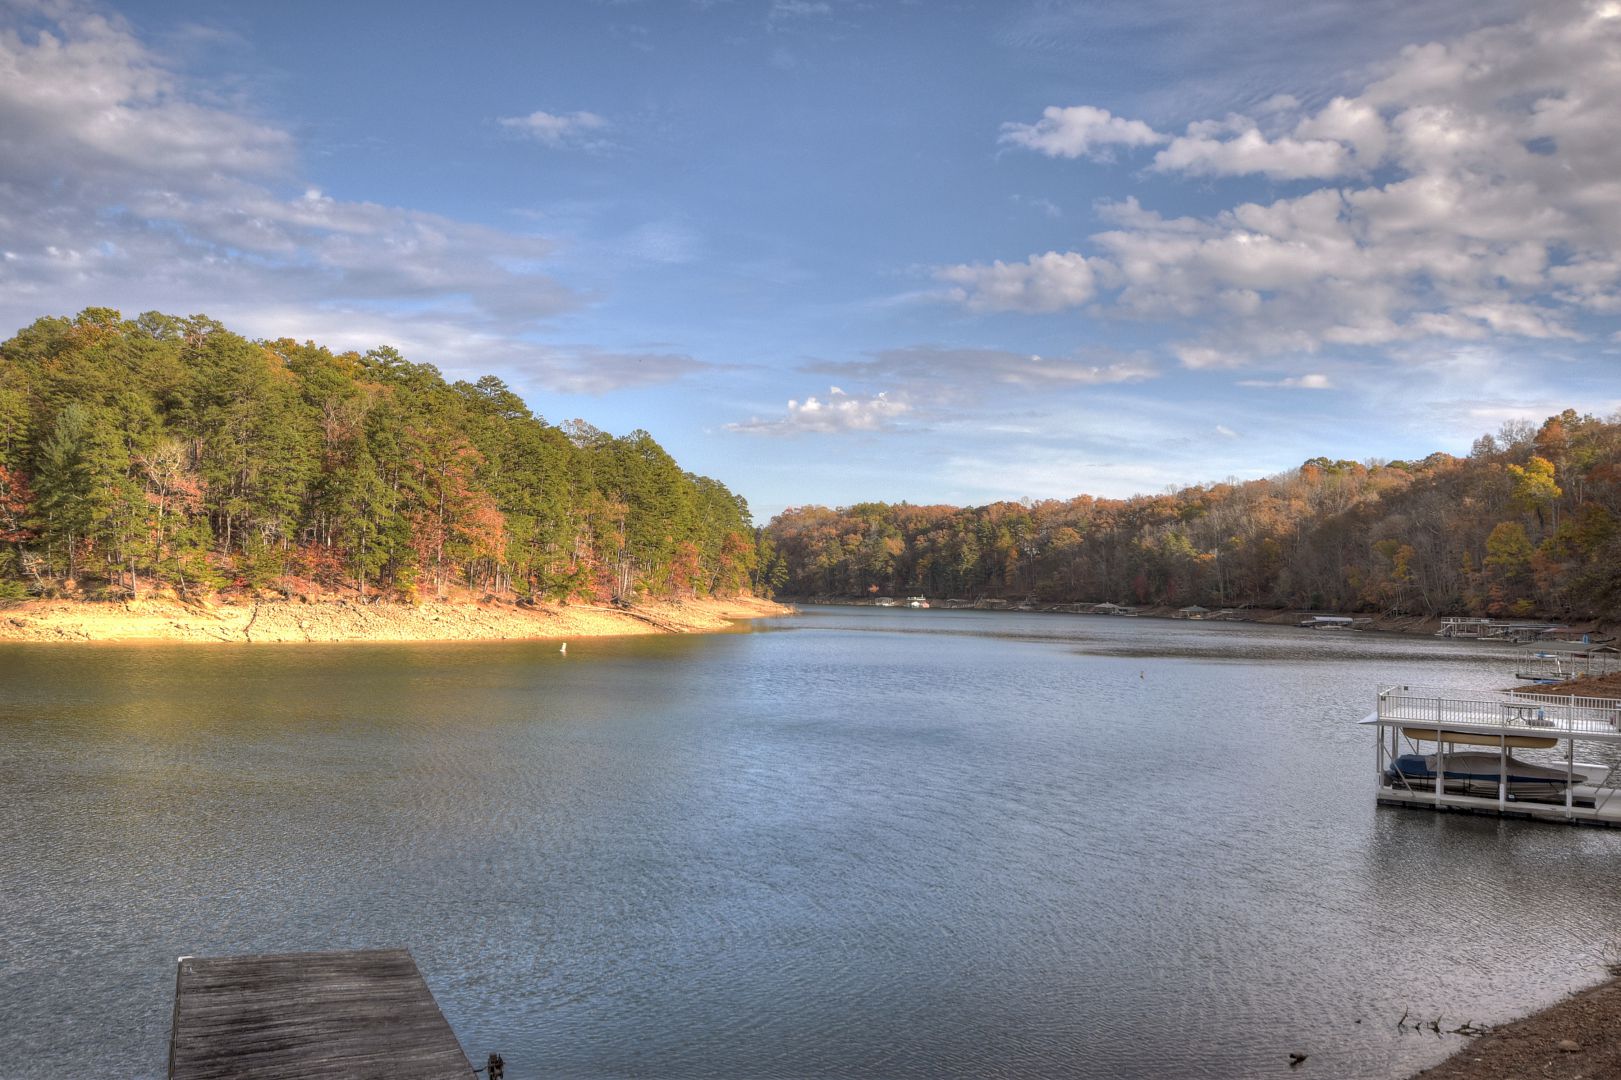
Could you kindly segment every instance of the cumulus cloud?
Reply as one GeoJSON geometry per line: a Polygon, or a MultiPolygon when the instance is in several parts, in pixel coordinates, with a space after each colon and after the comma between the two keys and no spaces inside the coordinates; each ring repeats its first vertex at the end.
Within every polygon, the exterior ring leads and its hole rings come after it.
{"type": "Polygon", "coordinates": [[[1067,107],[1046,107],[1040,120],[1032,124],[1009,122],[1002,126],[1001,142],[1034,150],[1052,157],[1075,158],[1081,157],[1106,158],[1110,147],[1140,147],[1164,143],[1169,139],[1139,120],[1130,120],[1112,115],[1108,110],[1083,105],[1067,107]]]}
{"type": "Polygon", "coordinates": [[[752,418],[748,421],[724,425],[726,430],[748,434],[768,435],[829,434],[872,432],[892,427],[910,408],[905,402],[890,399],[885,392],[873,395],[849,394],[834,385],[825,399],[812,396],[802,400],[789,400],[784,416],[771,419],[752,418]]]}
{"type": "Polygon", "coordinates": [[[1232,175],[1261,174],[1273,179],[1288,180],[1335,177],[1346,171],[1350,156],[1346,146],[1336,141],[1323,139],[1301,140],[1286,136],[1268,140],[1256,127],[1251,126],[1228,138],[1200,134],[1177,137],[1154,157],[1153,169],[1164,172],[1182,172],[1192,175],[1232,175]]]}
{"type": "Polygon", "coordinates": [[[1057,311],[1082,304],[1093,296],[1095,289],[1094,273],[1086,257],[1076,253],[1047,252],[1041,255],[1032,255],[1023,263],[968,264],[941,268],[937,277],[952,286],[947,295],[972,310],[983,312],[1012,311],[1032,313],[1057,311]]]}
{"type": "Polygon", "coordinates": [[[1302,375],[1272,380],[1251,379],[1239,381],[1238,385],[1248,387],[1290,389],[1321,390],[1334,389],[1334,385],[1327,375],[1319,373],[1310,373],[1302,375]]]}
{"type": "Polygon", "coordinates": [[[1162,142],[1105,112],[1050,109],[1036,125],[1009,125],[1002,140],[1059,156],[1083,156],[1100,144],[1092,132],[1134,131],[1135,146],[1157,146],[1152,171],[1200,176],[1253,175],[1303,185],[1279,198],[1238,203],[1214,214],[1168,219],[1130,199],[1099,207],[1108,227],[1079,250],[1052,250],[1021,263],[965,263],[936,270],[952,299],[973,311],[1049,312],[1092,304],[1101,311],[1198,326],[1198,338],[1175,347],[1186,367],[1238,367],[1283,351],[1307,356],[1325,347],[1383,348],[1422,340],[1577,339],[1587,318],[1621,313],[1621,141],[1613,138],[1613,102],[1621,97],[1621,6],[1560,0],[1538,6],[1517,21],[1400,51],[1362,88],[1310,111],[1285,98],[1269,102],[1260,120],[1243,116],[1195,122],[1162,142]],[[1060,121],[1076,115],[1073,132],[1060,121]]]}
{"type": "Polygon", "coordinates": [[[525,116],[500,118],[498,122],[502,127],[550,147],[559,148],[571,146],[589,148],[600,146],[602,142],[597,133],[607,127],[607,121],[599,115],[588,111],[578,111],[566,114],[556,114],[543,111],[535,111],[525,116]]]}
{"type": "Polygon", "coordinates": [[[417,210],[337,199],[299,181],[296,148],[288,132],[237,109],[194,98],[183,80],[116,18],[63,2],[16,9],[20,16],[0,33],[0,230],[8,257],[0,260],[0,320],[16,327],[40,314],[111,302],[131,310],[242,311],[249,296],[256,311],[374,310],[381,305],[405,305],[423,320],[454,320],[466,335],[517,336],[584,299],[540,271],[553,246],[543,237],[512,233],[417,210]]]}

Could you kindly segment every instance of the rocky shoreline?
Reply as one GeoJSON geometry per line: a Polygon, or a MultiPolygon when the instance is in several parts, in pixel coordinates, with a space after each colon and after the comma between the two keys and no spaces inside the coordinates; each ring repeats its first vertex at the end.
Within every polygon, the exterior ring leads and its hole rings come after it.
{"type": "Polygon", "coordinates": [[[1576,1080],[1621,1077],[1621,975],[1581,991],[1546,1009],[1495,1028],[1438,1065],[1415,1075],[1414,1080],[1506,1080],[1534,1077],[1550,1080],[1576,1080]]]}
{"type": "Polygon", "coordinates": [[[529,605],[488,599],[408,604],[345,598],[309,600],[244,598],[218,603],[184,603],[168,598],[115,602],[59,600],[31,600],[0,605],[0,642],[192,642],[199,643],[456,641],[546,639],[720,631],[729,628],[736,620],[790,614],[793,608],[751,596],[654,602],[627,607],[599,605],[529,605]]]}

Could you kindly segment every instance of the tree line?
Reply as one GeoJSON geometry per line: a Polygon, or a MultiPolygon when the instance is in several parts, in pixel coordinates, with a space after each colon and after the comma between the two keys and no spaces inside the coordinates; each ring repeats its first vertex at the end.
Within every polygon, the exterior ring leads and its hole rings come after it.
{"type": "Polygon", "coordinates": [[[391,348],[338,353],[308,342],[248,340],[208,318],[146,314],[129,321],[112,309],[91,308],[72,318],[42,318],[0,345],[0,595],[129,596],[157,587],[191,598],[223,589],[353,588],[364,596],[416,600],[465,590],[522,600],[613,600],[737,592],[751,587],[757,564],[755,532],[746,502],[718,481],[684,472],[645,430],[616,438],[580,421],[549,425],[495,376],[449,383],[429,364],[411,362],[391,348]]]}
{"type": "Polygon", "coordinates": [[[846,597],[919,593],[942,597],[1214,607],[1251,606],[1416,614],[1479,614],[1587,619],[1621,617],[1621,416],[1605,420],[1568,410],[1538,426],[1514,422],[1477,440],[1466,458],[1437,452],[1419,461],[1359,462],[1314,458],[1283,474],[1247,482],[1232,481],[1128,498],[1001,502],[974,508],[875,503],[790,509],[765,529],[766,573],[790,595],[846,597]]]}

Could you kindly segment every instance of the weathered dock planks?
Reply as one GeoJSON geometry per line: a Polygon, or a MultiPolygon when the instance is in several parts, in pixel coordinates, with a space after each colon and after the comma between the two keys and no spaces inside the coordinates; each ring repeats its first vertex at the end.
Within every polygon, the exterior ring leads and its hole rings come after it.
{"type": "Polygon", "coordinates": [[[475,1073],[408,951],[399,949],[211,958],[182,957],[178,966],[169,1071],[170,1080],[279,1080],[339,1078],[365,1080],[474,1080],[475,1073]]]}

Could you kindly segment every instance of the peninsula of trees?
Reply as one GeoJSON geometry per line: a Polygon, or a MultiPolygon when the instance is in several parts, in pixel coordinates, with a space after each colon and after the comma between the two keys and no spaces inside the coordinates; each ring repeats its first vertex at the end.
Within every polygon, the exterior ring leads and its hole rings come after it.
{"type": "Polygon", "coordinates": [[[613,600],[729,593],[748,588],[756,562],[755,536],[747,504],[718,481],[684,472],[644,430],[615,438],[579,421],[550,426],[497,378],[449,383],[430,364],[412,363],[391,348],[339,354],[309,342],[247,340],[208,318],[146,314],[128,321],[112,310],[92,308],[73,318],[42,318],[0,346],[0,596],[138,597],[155,588],[189,598],[231,587],[254,591],[332,588],[404,600],[433,599],[458,589],[515,600],[613,600]]]}
{"type": "Polygon", "coordinates": [[[1261,480],[1203,485],[1134,498],[1001,503],[972,508],[870,503],[834,510],[814,506],[790,510],[770,522],[761,551],[770,551],[768,574],[790,596],[850,596],[924,594],[942,597],[1028,599],[1040,602],[1094,602],[1378,611],[1393,614],[1480,614],[1588,619],[1621,618],[1621,418],[1604,420],[1567,411],[1539,426],[1517,423],[1477,440],[1467,458],[1437,452],[1420,461],[1360,462],[1315,458],[1286,473],[1261,480]]]}

